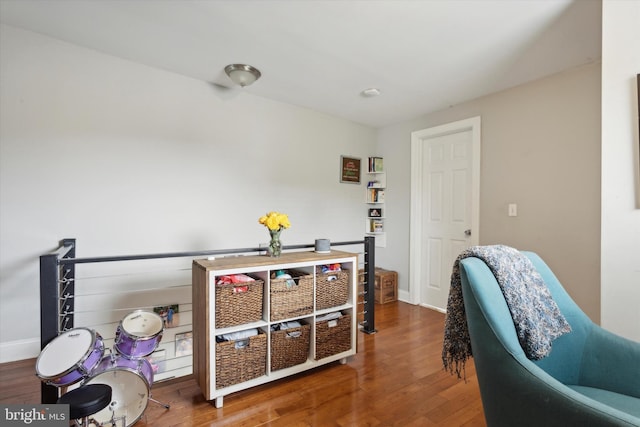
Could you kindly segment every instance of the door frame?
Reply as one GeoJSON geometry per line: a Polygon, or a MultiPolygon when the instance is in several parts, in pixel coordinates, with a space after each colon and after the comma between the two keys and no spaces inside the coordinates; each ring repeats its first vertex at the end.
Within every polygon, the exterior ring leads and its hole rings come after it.
{"type": "Polygon", "coordinates": [[[421,280],[423,276],[423,267],[421,263],[422,256],[423,214],[422,210],[423,196],[422,179],[426,171],[426,167],[423,161],[423,155],[425,140],[454,133],[471,131],[472,147],[472,186],[471,228],[472,232],[470,240],[470,245],[479,245],[480,184],[481,132],[481,116],[471,118],[412,132],[411,137],[411,195],[410,218],[409,291],[410,303],[417,304],[443,312],[446,310],[421,302],[421,280]]]}

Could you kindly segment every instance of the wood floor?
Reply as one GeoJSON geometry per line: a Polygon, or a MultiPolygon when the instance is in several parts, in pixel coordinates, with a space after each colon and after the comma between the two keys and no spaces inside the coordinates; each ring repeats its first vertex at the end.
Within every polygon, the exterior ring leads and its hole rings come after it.
{"type": "MultiPolygon", "coordinates": [[[[400,302],[376,306],[376,335],[358,334],[358,353],[349,363],[342,365],[337,362],[285,379],[226,396],[223,408],[216,409],[211,402],[205,401],[196,382],[192,378],[154,385],[152,389],[153,398],[171,405],[169,411],[150,401],[141,420],[136,423],[135,427],[208,426],[418,426],[485,426],[477,381],[473,363],[467,363],[467,382],[458,379],[442,369],[441,355],[444,315],[428,309],[400,302]]],[[[40,403],[40,381],[35,375],[35,359],[0,364],[0,403],[40,403]]]]}

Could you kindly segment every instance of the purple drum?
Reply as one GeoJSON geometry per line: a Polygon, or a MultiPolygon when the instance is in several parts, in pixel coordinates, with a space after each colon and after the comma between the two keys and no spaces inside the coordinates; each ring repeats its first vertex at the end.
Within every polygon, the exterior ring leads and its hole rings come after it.
{"type": "Polygon", "coordinates": [[[130,426],[136,423],[141,417],[147,406],[151,387],[153,383],[153,371],[150,363],[145,358],[135,359],[129,359],[121,355],[113,354],[104,357],[88,379],[82,384],[106,384],[112,387],[112,401],[108,406],[90,417],[101,425],[111,425],[114,421],[124,420],[123,425],[130,426]]]}
{"type": "Polygon", "coordinates": [[[36,364],[36,374],[40,379],[48,384],[60,387],[71,385],[87,377],[104,356],[104,346],[102,338],[96,331],[88,328],[75,328],[62,333],[47,344],[38,357],[36,364]]]}
{"type": "Polygon", "coordinates": [[[128,358],[141,358],[150,355],[158,346],[161,340],[164,327],[162,318],[157,313],[141,310],[136,310],[125,317],[117,327],[114,346],[117,352],[128,358]]]}

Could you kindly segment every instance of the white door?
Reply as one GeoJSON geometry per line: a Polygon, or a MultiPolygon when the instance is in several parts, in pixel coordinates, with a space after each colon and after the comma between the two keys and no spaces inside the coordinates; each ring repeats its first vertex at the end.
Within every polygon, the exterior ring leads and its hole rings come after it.
{"type": "Polygon", "coordinates": [[[458,254],[468,247],[477,244],[478,240],[479,161],[479,117],[470,121],[463,121],[412,133],[412,156],[419,157],[411,162],[418,170],[412,170],[412,191],[412,205],[416,205],[412,213],[412,232],[412,251],[411,256],[412,278],[416,278],[411,285],[414,302],[442,311],[446,309],[452,266],[458,254]],[[414,295],[413,288],[417,283],[419,288],[414,295]]]}

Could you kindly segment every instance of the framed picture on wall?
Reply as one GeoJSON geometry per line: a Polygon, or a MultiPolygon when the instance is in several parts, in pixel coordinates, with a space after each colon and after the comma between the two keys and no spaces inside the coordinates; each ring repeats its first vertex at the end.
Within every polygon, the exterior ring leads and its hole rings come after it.
{"type": "Polygon", "coordinates": [[[193,341],[192,343],[193,338],[192,331],[178,334],[175,335],[175,356],[179,357],[193,354],[193,341]]]}
{"type": "Polygon", "coordinates": [[[171,305],[154,307],[153,310],[156,313],[163,319],[163,328],[172,328],[180,325],[179,316],[179,304],[173,304],[171,305]]]}
{"type": "Polygon", "coordinates": [[[382,209],[380,208],[371,208],[367,211],[369,211],[368,216],[371,218],[381,218],[382,216],[382,209]]]}
{"type": "Polygon", "coordinates": [[[146,357],[146,358],[150,364],[154,374],[165,372],[166,368],[166,350],[162,349],[155,351],[150,355],[146,357]]]}
{"type": "Polygon", "coordinates": [[[361,159],[353,157],[346,156],[342,155],[340,163],[340,183],[349,183],[358,184],[360,183],[361,167],[361,159]]]}

